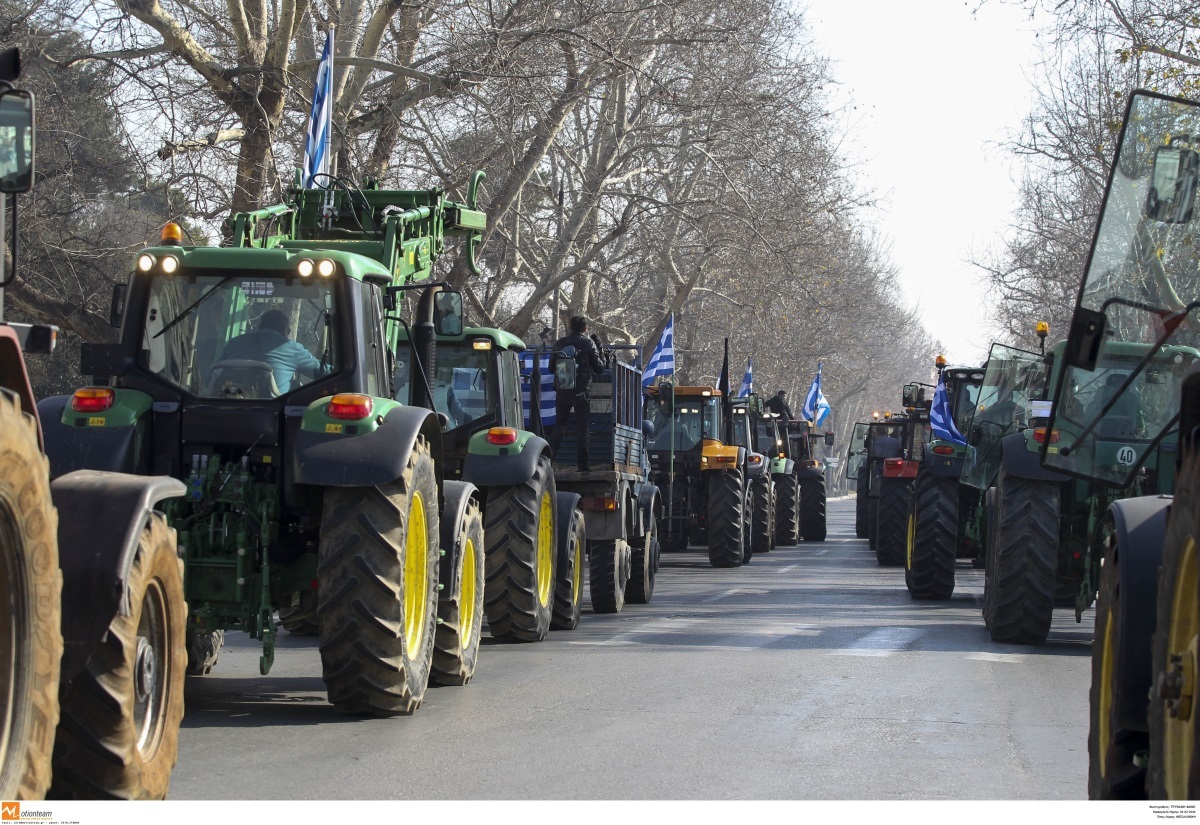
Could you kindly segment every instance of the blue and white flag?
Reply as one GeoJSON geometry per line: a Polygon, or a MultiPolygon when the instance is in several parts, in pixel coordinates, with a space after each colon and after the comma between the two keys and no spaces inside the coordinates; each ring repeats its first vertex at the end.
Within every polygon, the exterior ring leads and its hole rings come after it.
{"type": "Polygon", "coordinates": [[[929,418],[932,432],[936,438],[964,446],[967,442],[957,429],[954,422],[951,408],[943,377],[940,375],[930,410],[929,418]]]}
{"type": "Polygon", "coordinates": [[[303,166],[303,188],[312,188],[314,176],[318,174],[328,174],[330,155],[329,149],[333,100],[332,89],[333,61],[333,29],[328,32],[318,69],[305,144],[303,166]]]}
{"type": "MultiPolygon", "coordinates": [[[[556,412],[554,374],[551,365],[551,356],[547,351],[538,354],[539,368],[539,411],[543,430],[547,435],[556,422],[556,412]]],[[[522,380],[522,405],[525,429],[533,430],[533,423],[531,417],[531,390],[534,371],[534,352],[523,352],[518,355],[521,374],[530,380],[522,380]]]]}
{"type": "Polygon", "coordinates": [[[752,357],[748,357],[747,368],[738,391],[737,397],[748,397],[753,391],[752,357]]]}
{"type": "Polygon", "coordinates": [[[830,406],[822,392],[821,385],[822,365],[819,361],[817,373],[805,399],[801,414],[804,419],[813,422],[817,426],[821,425],[831,410],[830,406]]]}
{"type": "Polygon", "coordinates": [[[651,387],[658,376],[674,376],[675,364],[673,341],[673,313],[669,318],[658,343],[653,351],[645,369],[642,381],[643,387],[651,387]]]}

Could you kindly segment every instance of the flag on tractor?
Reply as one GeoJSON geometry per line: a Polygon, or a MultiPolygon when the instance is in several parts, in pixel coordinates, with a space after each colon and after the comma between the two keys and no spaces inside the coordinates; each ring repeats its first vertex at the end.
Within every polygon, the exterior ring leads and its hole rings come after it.
{"type": "Polygon", "coordinates": [[[738,392],[738,397],[748,397],[753,391],[753,379],[752,356],[748,358],[747,367],[738,392]]]}
{"type": "Polygon", "coordinates": [[[673,340],[673,313],[669,318],[661,336],[647,363],[642,380],[643,387],[648,387],[653,385],[655,379],[660,376],[674,377],[675,363],[673,340]]]}
{"type": "Polygon", "coordinates": [[[318,68],[305,143],[303,166],[303,188],[312,188],[315,175],[328,174],[330,157],[329,149],[333,100],[332,89],[333,61],[333,33],[332,28],[328,33],[318,68]]]}
{"type": "Polygon", "coordinates": [[[522,381],[522,404],[526,429],[535,432],[549,432],[556,422],[556,398],[551,353],[545,351],[537,352],[524,351],[518,354],[521,375],[527,379],[522,381]]]}
{"type": "Polygon", "coordinates": [[[957,429],[954,422],[950,403],[943,376],[939,375],[938,383],[934,394],[929,417],[932,433],[936,438],[964,446],[968,442],[957,429]]]}
{"type": "Polygon", "coordinates": [[[815,426],[820,426],[828,415],[831,409],[821,389],[822,365],[819,361],[817,372],[805,399],[801,412],[804,419],[814,422],[815,426]]]}

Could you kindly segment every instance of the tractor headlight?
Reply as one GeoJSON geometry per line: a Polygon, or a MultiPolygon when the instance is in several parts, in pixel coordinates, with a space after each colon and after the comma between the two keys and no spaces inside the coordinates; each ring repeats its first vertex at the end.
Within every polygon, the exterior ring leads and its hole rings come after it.
{"type": "Polygon", "coordinates": [[[335,265],[333,261],[329,259],[322,259],[317,265],[317,272],[323,277],[329,277],[335,272],[335,265]]]}
{"type": "Polygon", "coordinates": [[[306,278],[312,276],[315,266],[312,260],[306,259],[301,259],[297,265],[297,271],[300,276],[306,278]]]}
{"type": "Polygon", "coordinates": [[[179,261],[177,257],[167,255],[161,260],[160,264],[162,271],[166,274],[173,274],[179,269],[179,261]]]}
{"type": "Polygon", "coordinates": [[[145,273],[153,269],[156,263],[156,260],[154,256],[147,253],[143,253],[137,259],[136,266],[139,271],[145,273]]]}

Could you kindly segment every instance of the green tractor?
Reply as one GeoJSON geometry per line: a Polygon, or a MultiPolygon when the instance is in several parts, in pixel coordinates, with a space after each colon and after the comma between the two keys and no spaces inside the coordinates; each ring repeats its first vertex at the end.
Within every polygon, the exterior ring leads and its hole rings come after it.
{"type": "Polygon", "coordinates": [[[745,479],[746,449],[727,440],[721,390],[705,386],[677,386],[665,382],[646,389],[645,413],[648,448],[655,487],[666,493],[658,530],[664,551],[683,551],[692,543],[706,543],[713,567],[735,567],[741,565],[749,549],[753,508],[750,486],[745,479]]]}
{"type": "Polygon", "coordinates": [[[807,542],[820,542],[825,540],[827,533],[825,468],[815,448],[819,442],[828,447],[834,444],[833,432],[818,433],[813,422],[801,420],[791,420],[786,422],[789,455],[792,459],[799,497],[799,507],[798,528],[799,538],[807,542]]]}
{"type": "Polygon", "coordinates": [[[900,458],[903,454],[903,443],[909,439],[910,428],[905,416],[896,416],[894,421],[891,412],[882,413],[874,412],[871,421],[856,423],[847,456],[846,473],[848,480],[854,482],[856,492],[855,533],[858,538],[867,538],[870,549],[875,551],[879,500],[884,462],[888,458],[900,458]]]}
{"type": "MultiPolygon", "coordinates": [[[[475,670],[483,608],[483,503],[476,487],[445,476],[442,427],[426,382],[413,391],[410,406],[395,400],[397,354],[404,345],[425,376],[434,371],[435,335],[461,332],[461,296],[428,279],[449,235],[465,237],[470,268],[485,215],[475,209],[476,175],[466,205],[450,201],[441,190],[390,191],[326,176],[328,188],[291,190],[289,202],[232,217],[230,247],[182,246],[178,227],[168,223],[161,244],[141,251],[129,282],[114,289],[114,323],[122,328],[119,344],[85,347],[81,370],[95,385],[40,404],[53,476],[83,468],[159,474],[182,488],[183,496],[165,503],[162,531],[179,533],[188,639],[169,650],[192,675],[208,673],[216,661],[226,631],[242,631],[261,641],[260,673],[273,665],[277,631],[275,613],[315,603],[323,677],[330,701],[340,713],[386,715],[411,713],[421,704],[428,684],[466,684],[475,670]],[[413,290],[420,292],[408,322],[396,313],[413,290]],[[399,338],[405,323],[412,329],[409,343],[399,338]]],[[[185,610],[164,600],[159,613],[185,610]]]]}
{"type": "Polygon", "coordinates": [[[979,495],[976,489],[958,483],[967,445],[960,433],[967,432],[984,376],[983,368],[947,366],[943,358],[938,356],[936,364],[945,395],[949,423],[935,421],[932,408],[930,438],[923,446],[908,515],[905,563],[905,583],[913,599],[949,599],[954,590],[956,559],[974,559],[980,557],[980,543],[970,529],[973,513],[978,509],[979,495]]]}
{"type": "Polygon", "coordinates": [[[1200,278],[1196,267],[1195,200],[1200,178],[1200,103],[1139,91],[1131,95],[1065,349],[1052,380],[1056,402],[1048,417],[1039,457],[1047,468],[1121,495],[1097,514],[1089,574],[1097,594],[1090,697],[1089,797],[1106,799],[1137,798],[1194,800],[1200,797],[1200,745],[1197,722],[1200,571],[1197,552],[1200,518],[1200,371],[1196,311],[1200,306],[1200,278]]]}
{"type": "Polygon", "coordinates": [[[864,518],[858,519],[856,510],[856,533],[861,534],[860,521],[864,521],[870,548],[874,551],[880,566],[900,566],[904,563],[908,505],[919,463],[912,456],[920,453],[924,434],[921,409],[910,409],[903,413],[895,414],[888,412],[870,422],[862,422],[856,426],[847,463],[848,477],[856,481],[858,499],[866,502],[864,518]]]}
{"type": "MultiPolygon", "coordinates": [[[[785,468],[787,458],[779,458],[779,439],[776,429],[777,418],[765,411],[761,397],[751,392],[749,396],[732,399],[734,443],[746,450],[745,472],[750,491],[749,504],[751,511],[749,550],[744,556],[744,562],[749,560],[753,553],[767,553],[777,545],[777,511],[779,490],[776,485],[776,480],[785,468]]],[[[784,500],[784,507],[790,503],[784,500]]]]}

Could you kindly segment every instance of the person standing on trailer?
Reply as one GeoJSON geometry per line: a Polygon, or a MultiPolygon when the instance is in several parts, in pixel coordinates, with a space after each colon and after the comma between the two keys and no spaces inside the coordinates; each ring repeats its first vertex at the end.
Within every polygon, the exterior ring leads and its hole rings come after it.
{"type": "Polygon", "coordinates": [[[566,431],[569,416],[573,410],[576,416],[578,471],[588,472],[588,425],[589,403],[588,389],[593,375],[604,371],[605,365],[594,342],[587,334],[587,320],[582,316],[574,316],[569,320],[570,334],[555,341],[554,348],[555,353],[564,353],[573,348],[576,371],[574,389],[556,389],[556,415],[555,424],[548,441],[553,457],[557,459],[559,446],[566,431]]]}

